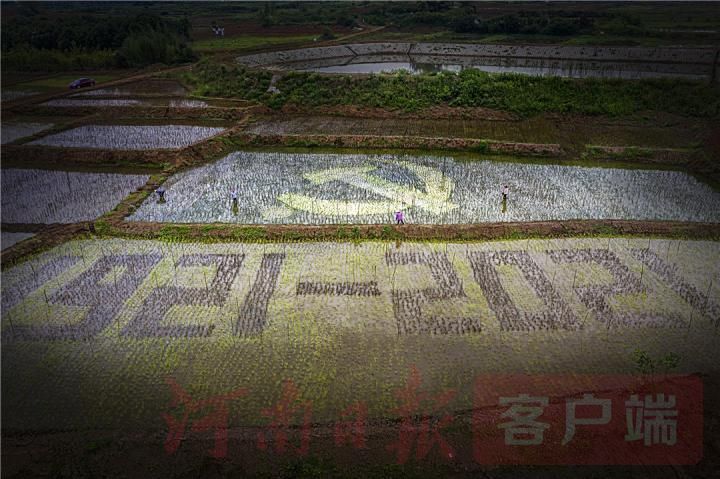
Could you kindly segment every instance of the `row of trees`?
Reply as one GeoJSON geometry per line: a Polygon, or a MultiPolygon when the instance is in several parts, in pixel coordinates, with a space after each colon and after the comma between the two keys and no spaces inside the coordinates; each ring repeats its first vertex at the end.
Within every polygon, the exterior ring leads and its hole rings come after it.
{"type": "Polygon", "coordinates": [[[155,15],[141,14],[130,17],[99,15],[76,15],[70,14],[46,15],[32,11],[19,13],[3,24],[2,35],[3,66],[10,70],[49,71],[67,69],[86,69],[122,67],[137,67],[157,63],[174,64],[193,60],[195,56],[187,44],[190,38],[191,25],[188,19],[170,20],[155,15]]]}

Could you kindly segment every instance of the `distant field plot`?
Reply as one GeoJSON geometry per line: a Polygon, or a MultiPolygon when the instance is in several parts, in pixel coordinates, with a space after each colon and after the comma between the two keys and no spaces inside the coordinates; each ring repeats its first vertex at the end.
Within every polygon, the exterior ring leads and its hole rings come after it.
{"type": "Polygon", "coordinates": [[[174,99],[169,101],[169,106],[173,108],[206,108],[209,106],[205,101],[195,100],[190,100],[184,99],[176,100],[174,99]]]}
{"type": "MultiPolygon", "coordinates": [[[[468,119],[433,119],[359,118],[336,116],[321,116],[315,115],[260,119],[248,126],[245,131],[257,134],[346,135],[408,136],[462,138],[473,138],[530,143],[555,143],[571,146],[576,145],[597,144],[675,148],[687,148],[701,140],[690,122],[684,126],[660,127],[590,122],[559,122],[540,116],[514,121],[503,121],[468,119]]],[[[695,130],[703,128],[697,125],[695,130]]]]}
{"type": "Polygon", "coordinates": [[[184,96],[187,92],[185,88],[179,83],[171,80],[155,79],[146,79],[141,81],[129,83],[114,87],[100,88],[81,92],[71,95],[72,98],[78,97],[83,98],[88,97],[117,96],[121,97],[126,96],[184,96]]]}
{"type": "Polygon", "coordinates": [[[185,147],[208,138],[221,132],[224,128],[181,125],[141,125],[135,126],[113,125],[88,125],[68,130],[33,141],[31,144],[48,146],[126,150],[163,149],[175,149],[185,147]]]}
{"type": "Polygon", "coordinates": [[[1,247],[3,250],[25,239],[35,236],[34,233],[8,232],[1,232],[1,247]]]}
{"type": "Polygon", "coordinates": [[[0,128],[2,139],[1,143],[4,144],[12,142],[18,139],[33,135],[40,132],[51,128],[54,124],[36,123],[16,123],[4,122],[0,128]]]}
{"type": "Polygon", "coordinates": [[[34,95],[38,93],[37,91],[10,90],[3,90],[1,94],[1,101],[10,101],[28,96],[34,95]]]}
{"type": "Polygon", "coordinates": [[[131,106],[144,104],[140,101],[131,99],[79,99],[69,98],[67,99],[56,99],[45,102],[40,105],[44,106],[67,107],[77,107],[94,106],[98,107],[109,106],[131,106]]]}
{"type": "Polygon", "coordinates": [[[2,272],[2,348],[4,428],[28,430],[57,428],[137,426],[167,431],[162,414],[171,409],[168,376],[203,398],[244,387],[251,392],[242,402],[233,403],[230,425],[267,425],[259,410],[276,401],[285,380],[292,380],[313,405],[312,423],[336,420],[351,401],[366,401],[370,418],[397,416],[395,390],[403,385],[412,366],[423,373],[423,391],[458,388],[452,409],[465,411],[472,406],[469,379],[481,373],[634,372],[631,351],[674,352],[682,358],[681,371],[701,372],[715,369],[719,359],[717,330],[720,256],[720,242],[634,239],[573,239],[464,243],[397,243],[204,244],[112,239],[71,241],[2,272]]]}
{"type": "Polygon", "coordinates": [[[458,224],[488,222],[581,219],[611,219],[720,221],[720,194],[686,174],[677,172],[541,165],[487,161],[459,162],[450,158],[409,156],[264,153],[233,153],[220,161],[177,174],[166,182],[167,203],[158,203],[151,197],[128,219],[140,221],[322,224],[335,223],[391,223],[395,211],[404,210],[407,222],[429,224],[458,224]],[[506,203],[501,200],[502,185],[508,185],[510,194],[506,203]],[[230,200],[232,191],[238,192],[238,208],[233,208],[230,200]]]}
{"type": "Polygon", "coordinates": [[[229,50],[241,50],[257,48],[266,48],[270,46],[298,44],[302,44],[312,42],[318,35],[275,36],[263,36],[245,36],[218,38],[202,40],[193,43],[193,49],[197,51],[206,52],[229,50]]]}
{"type": "Polygon", "coordinates": [[[7,223],[69,223],[95,219],[113,208],[130,193],[146,183],[148,175],[136,175],[93,173],[83,173],[29,169],[2,169],[2,222],[7,223]]]}

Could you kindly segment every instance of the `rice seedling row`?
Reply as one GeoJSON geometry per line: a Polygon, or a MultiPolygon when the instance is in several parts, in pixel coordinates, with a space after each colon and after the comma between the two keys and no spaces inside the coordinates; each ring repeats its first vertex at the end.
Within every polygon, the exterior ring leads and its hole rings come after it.
{"type": "Polygon", "coordinates": [[[249,245],[245,244],[166,244],[150,241],[75,241],[3,273],[3,317],[13,318],[13,323],[3,322],[3,336],[22,340],[91,339],[106,333],[125,338],[251,337],[286,322],[290,316],[306,315],[324,326],[375,330],[398,335],[449,335],[484,334],[485,330],[524,331],[688,327],[693,317],[710,325],[720,324],[717,282],[720,271],[720,242],[625,240],[564,240],[469,244],[407,244],[400,246],[386,243],[249,245]]]}
{"type": "Polygon", "coordinates": [[[172,378],[198,400],[246,387],[248,395],[230,404],[228,425],[267,426],[268,420],[259,413],[278,400],[287,381],[292,379],[304,400],[312,401],[312,423],[338,420],[350,403],[365,401],[370,417],[394,417],[398,402],[394,392],[403,386],[413,366],[422,373],[424,391],[459,390],[451,408],[464,411],[472,407],[471,378],[490,371],[539,373],[632,371],[630,355],[635,348],[680,354],[684,371],[705,371],[719,360],[717,344],[720,242],[606,238],[520,241],[460,244],[394,243],[198,244],[132,240],[75,240],[2,272],[2,330],[4,371],[3,406],[8,413],[3,427],[32,431],[82,426],[168,431],[163,415],[171,412],[167,379],[172,378]]]}
{"type": "Polygon", "coordinates": [[[128,220],[135,221],[184,222],[271,223],[306,224],[383,223],[392,222],[394,211],[403,210],[407,222],[426,224],[462,224],[487,222],[586,219],[679,220],[717,222],[720,218],[720,194],[685,173],[676,172],[507,163],[489,161],[461,162],[448,158],[423,156],[307,154],[236,152],[217,162],[179,173],[166,181],[166,203],[149,197],[128,220]],[[503,202],[501,190],[508,185],[509,197],[503,202]],[[231,202],[232,191],[238,194],[237,209],[231,202]]]}
{"type": "Polygon", "coordinates": [[[137,106],[145,103],[141,101],[132,99],[79,99],[70,98],[66,99],[55,99],[42,103],[41,106],[58,107],[84,107],[88,106],[92,107],[121,106],[137,106]]]}
{"type": "Polygon", "coordinates": [[[135,175],[100,173],[87,173],[26,169],[2,169],[2,215],[4,223],[70,223],[95,219],[113,208],[130,193],[146,183],[149,175],[135,175]]]}
{"type": "Polygon", "coordinates": [[[140,125],[136,126],[114,125],[86,125],[35,140],[29,144],[59,147],[92,148],[120,150],[171,149],[182,148],[206,139],[222,132],[225,128],[181,125],[140,125]]]}

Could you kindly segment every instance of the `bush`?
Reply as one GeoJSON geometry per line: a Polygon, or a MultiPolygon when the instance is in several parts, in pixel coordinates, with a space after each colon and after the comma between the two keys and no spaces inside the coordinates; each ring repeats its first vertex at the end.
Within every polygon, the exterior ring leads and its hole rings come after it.
{"type": "Polygon", "coordinates": [[[3,68],[13,71],[27,71],[48,72],[94,70],[113,68],[116,64],[116,58],[114,52],[110,50],[84,50],[78,49],[67,51],[40,49],[23,47],[3,53],[3,68]]]}
{"type": "Polygon", "coordinates": [[[119,65],[136,67],[159,63],[170,64],[188,62],[196,59],[193,53],[188,47],[178,36],[166,31],[159,31],[151,29],[147,29],[132,34],[126,38],[118,52],[117,56],[119,65]]]}
{"type": "Polygon", "coordinates": [[[325,27],[322,34],[319,38],[323,41],[331,40],[336,38],[336,37],[328,27],[325,27]]]}

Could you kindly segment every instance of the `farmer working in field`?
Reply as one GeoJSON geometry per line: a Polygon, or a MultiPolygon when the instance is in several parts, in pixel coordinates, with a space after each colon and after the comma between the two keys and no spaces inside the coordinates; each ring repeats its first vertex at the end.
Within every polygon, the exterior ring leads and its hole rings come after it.
{"type": "Polygon", "coordinates": [[[236,214],[238,210],[238,197],[237,193],[234,189],[231,193],[232,211],[236,214]]]}
{"type": "Polygon", "coordinates": [[[402,211],[397,211],[395,214],[396,225],[397,223],[398,225],[403,224],[404,226],[404,215],[402,211]]]}
{"type": "Polygon", "coordinates": [[[504,185],[503,189],[502,190],[502,213],[506,213],[507,209],[507,200],[509,192],[509,189],[507,185],[504,185]]]}
{"type": "Polygon", "coordinates": [[[164,198],[165,192],[164,188],[161,187],[156,190],[156,191],[158,198],[158,203],[164,203],[165,201],[165,196],[164,198]]]}

